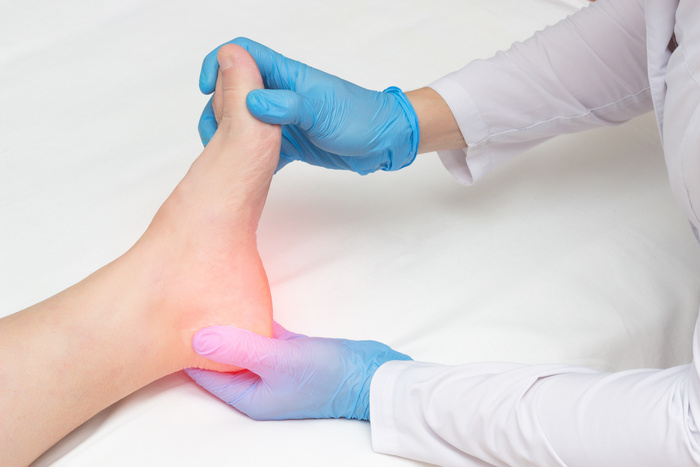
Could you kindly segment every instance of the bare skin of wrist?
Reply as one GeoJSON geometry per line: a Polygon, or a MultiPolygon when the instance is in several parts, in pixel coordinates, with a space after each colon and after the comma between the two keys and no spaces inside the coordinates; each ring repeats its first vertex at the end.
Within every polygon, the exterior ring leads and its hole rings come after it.
{"type": "Polygon", "coordinates": [[[220,50],[221,73],[216,97],[221,117],[219,130],[157,213],[147,231],[127,253],[70,288],[38,304],[0,320],[0,464],[4,466],[27,465],[72,430],[103,409],[136,390],[165,375],[191,366],[229,372],[235,368],[200,358],[191,347],[193,334],[203,326],[227,324],[245,328],[264,335],[272,336],[272,304],[267,279],[257,251],[256,230],[272,176],[277,165],[281,139],[280,127],[257,122],[247,111],[244,98],[250,90],[263,87],[256,63],[242,48],[231,44],[220,50]]]}
{"type": "Polygon", "coordinates": [[[406,95],[415,110],[419,123],[420,138],[418,150],[419,154],[441,150],[468,148],[467,144],[449,107],[442,97],[432,89],[426,87],[407,92],[406,95]]]}

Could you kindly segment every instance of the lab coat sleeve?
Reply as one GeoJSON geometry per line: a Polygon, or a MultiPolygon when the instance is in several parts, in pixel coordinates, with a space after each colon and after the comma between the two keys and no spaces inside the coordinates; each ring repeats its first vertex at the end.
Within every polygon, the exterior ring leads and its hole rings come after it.
{"type": "Polygon", "coordinates": [[[602,373],[580,367],[557,365],[527,365],[500,363],[485,363],[451,366],[405,361],[388,362],[380,367],[372,380],[370,392],[370,414],[374,451],[442,465],[479,466],[624,466],[700,466],[700,435],[696,424],[700,407],[700,383],[698,363],[700,359],[700,324],[696,323],[692,363],[663,370],[633,370],[614,373],[602,373]]]}
{"type": "Polygon", "coordinates": [[[450,108],[469,148],[438,152],[446,168],[463,184],[471,184],[505,161],[558,134],[575,132],[603,125],[618,124],[653,109],[647,72],[646,32],[643,0],[601,0],[586,7],[564,20],[537,33],[531,38],[487,60],[475,60],[463,68],[440,79],[429,86],[441,95],[450,108]]]}

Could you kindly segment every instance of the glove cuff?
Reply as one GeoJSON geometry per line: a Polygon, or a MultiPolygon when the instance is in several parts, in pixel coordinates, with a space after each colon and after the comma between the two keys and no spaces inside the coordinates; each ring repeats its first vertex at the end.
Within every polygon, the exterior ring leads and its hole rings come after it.
{"type": "Polygon", "coordinates": [[[400,88],[391,85],[382,92],[391,94],[395,96],[407,119],[410,130],[410,139],[408,153],[403,159],[399,160],[392,159],[391,164],[387,167],[383,169],[388,171],[401,169],[411,164],[416,159],[420,137],[418,118],[416,113],[412,105],[407,97],[400,88]]]}

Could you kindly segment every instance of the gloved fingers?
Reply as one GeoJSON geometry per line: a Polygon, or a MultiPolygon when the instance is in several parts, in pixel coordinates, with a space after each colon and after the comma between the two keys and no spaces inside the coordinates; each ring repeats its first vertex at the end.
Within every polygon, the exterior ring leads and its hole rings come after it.
{"type": "Polygon", "coordinates": [[[316,117],[314,110],[310,102],[306,100],[296,92],[287,90],[268,90],[262,89],[252,91],[248,94],[246,101],[248,109],[255,118],[266,123],[283,125],[288,124],[296,125],[305,131],[311,129],[315,123],[316,117]]]}
{"type": "Polygon", "coordinates": [[[214,92],[216,81],[218,74],[218,62],[216,59],[216,55],[218,52],[219,47],[218,47],[205,56],[200,72],[199,81],[199,85],[200,91],[204,94],[210,94],[214,92]]]}
{"type": "Polygon", "coordinates": [[[230,326],[212,326],[198,330],[193,339],[193,348],[199,355],[211,360],[236,366],[252,371],[264,379],[271,378],[278,370],[278,362],[284,362],[287,358],[278,358],[278,353],[283,353],[285,349],[282,345],[283,341],[265,337],[246,330],[230,326]]]}
{"type": "Polygon", "coordinates": [[[202,66],[200,71],[199,84],[200,91],[204,94],[212,94],[215,90],[219,69],[218,52],[222,46],[235,43],[236,39],[234,39],[218,46],[206,55],[203,61],[202,66]]]}
{"type": "MultiPolygon", "coordinates": [[[[224,45],[233,43],[242,47],[248,51],[253,57],[257,64],[266,86],[270,86],[268,79],[277,84],[282,83],[290,84],[289,80],[279,73],[280,69],[288,69],[290,63],[296,64],[299,63],[288,59],[263,45],[244,37],[238,37],[216,48],[206,55],[203,61],[200,73],[199,82],[200,91],[205,94],[210,94],[214,91],[219,65],[216,57],[219,49],[224,45]],[[281,63],[285,60],[289,62],[285,67],[280,67],[281,63]]],[[[286,85],[285,88],[289,89],[286,85]]]]}
{"type": "Polygon", "coordinates": [[[235,407],[244,405],[244,396],[256,386],[260,383],[260,377],[249,371],[242,371],[235,373],[223,373],[214,371],[195,368],[185,369],[186,374],[196,382],[200,386],[215,396],[227,403],[235,407]]]}
{"type": "Polygon", "coordinates": [[[303,156],[305,152],[311,152],[314,150],[314,146],[306,139],[302,131],[298,128],[292,125],[282,125],[282,138],[280,152],[280,159],[285,158],[288,163],[298,160],[303,160],[303,156]]]}
{"type": "MultiPolygon", "coordinates": [[[[216,396],[222,398],[221,395],[223,395],[226,390],[228,384],[231,380],[232,373],[224,373],[215,371],[196,368],[189,368],[184,370],[196,383],[216,396]]],[[[250,373],[243,369],[242,372],[250,373]]]]}
{"type": "Polygon", "coordinates": [[[261,44],[245,37],[239,37],[231,41],[245,49],[253,56],[257,64],[265,85],[265,88],[294,90],[296,88],[297,72],[300,66],[305,67],[306,65],[288,58],[261,44]]]}
{"type": "Polygon", "coordinates": [[[204,108],[198,124],[198,131],[203,145],[206,146],[212,138],[218,127],[216,119],[213,111],[212,98],[208,102],[204,108]]]}
{"type": "MultiPolygon", "coordinates": [[[[218,74],[219,64],[217,58],[218,52],[221,46],[226,44],[222,44],[217,47],[206,55],[203,61],[202,66],[200,71],[199,84],[200,91],[204,94],[210,94],[214,92],[218,74]]],[[[225,43],[227,44],[232,42],[232,41],[225,43]]]]}
{"type": "Polygon", "coordinates": [[[277,322],[273,320],[273,335],[275,339],[284,340],[290,340],[299,338],[308,337],[305,335],[296,333],[289,331],[277,322]]]}

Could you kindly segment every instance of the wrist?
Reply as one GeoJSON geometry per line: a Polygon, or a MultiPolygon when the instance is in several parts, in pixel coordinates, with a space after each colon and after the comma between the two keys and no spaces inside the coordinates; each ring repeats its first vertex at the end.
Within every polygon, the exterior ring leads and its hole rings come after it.
{"type": "Polygon", "coordinates": [[[433,89],[426,87],[407,92],[406,96],[415,110],[421,137],[418,148],[418,154],[442,150],[467,148],[467,146],[460,129],[449,107],[442,97],[433,89]]]}
{"type": "Polygon", "coordinates": [[[382,170],[397,170],[405,167],[411,164],[417,155],[421,137],[418,119],[415,111],[410,101],[400,88],[392,86],[384,90],[384,93],[391,94],[394,98],[397,105],[400,108],[399,115],[388,128],[394,127],[388,140],[391,143],[390,164],[382,170]]]}
{"type": "Polygon", "coordinates": [[[367,371],[362,375],[362,379],[359,383],[359,391],[352,412],[346,418],[366,421],[370,421],[370,390],[373,377],[378,367],[374,364],[365,370],[367,371]]]}
{"type": "Polygon", "coordinates": [[[359,381],[356,380],[359,387],[359,393],[356,399],[356,403],[352,412],[352,416],[348,417],[368,421],[370,420],[370,397],[372,382],[377,372],[382,366],[388,362],[398,360],[412,360],[411,357],[396,351],[385,345],[375,341],[359,341],[352,344],[355,355],[359,358],[360,365],[356,367],[359,375],[359,381]]]}

